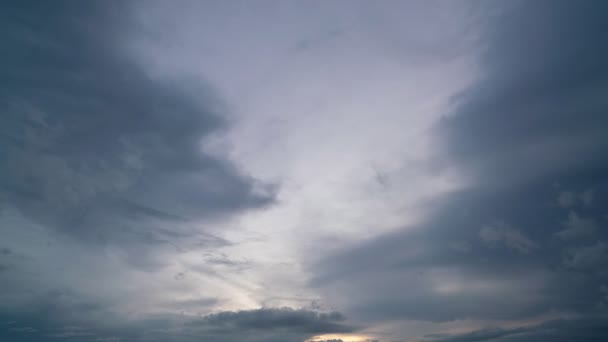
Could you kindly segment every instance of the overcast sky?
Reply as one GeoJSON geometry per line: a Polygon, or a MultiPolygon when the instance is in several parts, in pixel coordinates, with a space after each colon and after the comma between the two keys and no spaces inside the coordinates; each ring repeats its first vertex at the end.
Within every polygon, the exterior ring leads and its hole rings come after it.
{"type": "Polygon", "coordinates": [[[14,1],[0,4],[0,340],[10,342],[312,342],[457,342],[608,341],[608,3],[602,0],[463,1],[254,0],[14,1]]]}

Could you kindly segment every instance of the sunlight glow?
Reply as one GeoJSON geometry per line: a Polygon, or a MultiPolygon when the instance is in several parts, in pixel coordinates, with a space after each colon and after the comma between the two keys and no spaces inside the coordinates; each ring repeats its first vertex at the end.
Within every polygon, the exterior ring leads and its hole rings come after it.
{"type": "Polygon", "coordinates": [[[323,335],[316,336],[304,342],[318,342],[332,340],[341,340],[344,342],[367,342],[376,341],[372,337],[368,335],[354,334],[327,334],[323,335]]]}

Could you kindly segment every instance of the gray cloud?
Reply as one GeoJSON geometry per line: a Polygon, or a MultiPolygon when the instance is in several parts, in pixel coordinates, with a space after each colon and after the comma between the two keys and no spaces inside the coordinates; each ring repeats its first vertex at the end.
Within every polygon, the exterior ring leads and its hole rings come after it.
{"type": "Polygon", "coordinates": [[[198,298],[200,299],[181,300],[168,303],[170,307],[174,307],[185,311],[192,312],[197,312],[198,310],[210,308],[220,302],[220,300],[216,298],[198,298]]]}
{"type": "Polygon", "coordinates": [[[237,272],[246,270],[252,268],[252,263],[245,259],[235,259],[228,257],[226,254],[222,253],[218,255],[208,254],[205,255],[205,262],[206,264],[222,268],[228,269],[233,272],[237,272]]]}
{"type": "Polygon", "coordinates": [[[85,6],[67,1],[54,4],[7,5],[3,13],[2,75],[4,86],[1,95],[5,107],[2,119],[3,160],[11,163],[2,166],[3,171],[1,188],[4,200],[16,206],[28,216],[71,233],[85,235],[95,233],[109,239],[109,229],[122,230],[130,226],[116,222],[116,218],[133,221],[149,219],[178,221],[182,219],[213,217],[223,212],[264,205],[271,199],[264,194],[256,194],[253,181],[242,175],[227,162],[203,153],[199,145],[205,136],[222,127],[221,107],[210,91],[202,87],[195,97],[182,85],[154,80],[138,69],[119,48],[105,45],[111,35],[120,35],[121,20],[114,15],[117,9],[97,3],[85,6]]]}
{"type": "Polygon", "coordinates": [[[605,270],[608,265],[608,245],[604,242],[598,242],[592,245],[582,246],[569,249],[566,257],[564,261],[564,265],[569,268],[580,270],[599,271],[605,270]]]}
{"type": "Polygon", "coordinates": [[[142,235],[157,235],[153,228],[171,221],[173,230],[194,219],[213,219],[230,212],[263,206],[272,200],[270,189],[241,174],[226,161],[203,153],[201,146],[202,139],[225,126],[221,116],[222,106],[207,87],[156,80],[144,73],[129,58],[123,42],[116,40],[127,32],[122,19],[129,8],[115,3],[96,2],[86,5],[70,1],[62,1],[52,4],[5,4],[2,13],[2,69],[3,89],[0,95],[4,107],[1,121],[2,157],[0,188],[3,204],[15,206],[28,218],[74,236],[101,241],[142,239],[142,235]],[[192,85],[198,88],[196,93],[190,91],[192,85]]]}
{"type": "Polygon", "coordinates": [[[564,191],[560,192],[557,198],[557,204],[565,208],[573,207],[577,205],[581,205],[588,206],[592,205],[594,195],[594,191],[592,189],[588,189],[579,193],[571,191],[564,191]]]}
{"type": "MultiPolygon", "coordinates": [[[[226,159],[204,152],[202,143],[211,135],[226,129],[225,107],[209,86],[188,81],[169,81],[153,77],[144,71],[129,52],[130,35],[139,28],[130,26],[131,3],[104,1],[83,2],[64,0],[51,3],[28,1],[0,4],[0,101],[2,108],[0,119],[0,227],[0,318],[18,322],[19,326],[0,330],[1,341],[55,341],[62,340],[97,341],[124,341],[147,340],[145,332],[164,326],[143,321],[122,322],[125,300],[116,290],[125,284],[119,273],[157,270],[171,262],[168,251],[182,252],[190,249],[211,250],[231,245],[218,231],[201,227],[201,222],[210,225],[231,215],[271,204],[274,196],[272,186],[262,184],[242,173],[226,159]],[[64,326],[85,326],[86,330],[68,329],[64,326]]],[[[165,304],[167,311],[182,309],[193,311],[215,305],[219,300],[212,298],[165,304]]],[[[171,317],[165,325],[174,326],[178,320],[171,317]]],[[[136,294],[145,299],[147,287],[136,294]]],[[[130,313],[138,315],[141,308],[134,307],[130,313]]]]}
{"type": "Polygon", "coordinates": [[[440,145],[436,166],[459,170],[467,187],[433,203],[433,210],[423,223],[337,251],[310,267],[315,276],[312,285],[360,317],[371,320],[403,319],[441,321],[456,319],[523,319],[556,310],[589,314],[595,312],[607,276],[601,271],[606,233],[591,223],[601,221],[608,193],[607,162],[608,148],[605,93],[608,85],[608,50],[603,43],[608,28],[605,2],[538,1],[533,3],[485,3],[492,8],[492,18],[483,25],[479,62],[482,73],[479,79],[454,99],[454,109],[437,124],[435,132],[440,145]],[[593,229],[595,242],[574,237],[589,236],[593,229]],[[563,191],[573,191],[572,198],[562,198],[563,191]],[[467,245],[466,251],[454,247],[454,243],[467,245]],[[487,248],[489,243],[507,248],[487,248]]]}
{"type": "MultiPolygon", "coordinates": [[[[457,170],[466,187],[432,202],[428,217],[418,224],[318,254],[309,265],[310,290],[323,299],[318,307],[338,307],[358,324],[349,324],[341,313],[285,308],[227,311],[200,317],[194,315],[214,309],[223,300],[200,295],[159,302],[169,313],[145,314],[132,307],[133,321],[113,309],[124,293],[105,300],[78,291],[78,271],[66,272],[73,266],[89,266],[80,247],[118,247],[119,252],[95,249],[106,261],[120,255],[139,271],[151,271],[171,261],[163,251],[224,248],[234,244],[213,230],[199,227],[198,222],[214,223],[217,219],[273,203],[273,188],[244,175],[225,159],[204,152],[201,143],[226,127],[223,105],[207,85],[158,79],[144,72],[129,55],[126,17],[130,7],[116,2],[65,2],[4,4],[0,10],[0,67],[2,115],[0,119],[0,210],[21,213],[23,220],[46,227],[32,245],[63,263],[46,269],[52,260],[32,268],[9,233],[0,251],[0,322],[15,322],[0,326],[0,340],[15,341],[220,341],[300,341],[319,334],[356,332],[362,325],[409,320],[440,322],[465,319],[522,321],[547,314],[567,312],[585,319],[553,321],[525,328],[488,328],[462,335],[426,336],[432,341],[460,341],[605,340],[608,296],[608,233],[605,229],[608,194],[608,116],[608,48],[605,43],[608,7],[604,1],[544,1],[483,4],[485,18],[479,48],[480,78],[453,100],[451,111],[433,128],[438,148],[434,172],[457,170]],[[79,246],[65,252],[43,246],[58,242],[79,246]],[[65,277],[76,279],[67,289],[49,280],[65,277]]],[[[196,284],[198,277],[222,282],[232,289],[257,288],[257,274],[249,274],[256,262],[212,251],[196,259],[176,261],[168,276],[173,294],[204,289],[205,283],[196,284]],[[237,273],[243,280],[228,279],[227,272],[237,273]]],[[[377,183],[388,189],[396,180],[376,171],[377,183]]],[[[312,38],[299,47],[332,40],[312,38]]],[[[17,232],[18,228],[0,227],[0,232],[17,232]]]]}
{"type": "Polygon", "coordinates": [[[481,239],[490,244],[494,244],[500,242],[509,248],[525,254],[538,247],[536,244],[517,230],[510,227],[503,222],[498,222],[483,226],[479,234],[481,239]]]}
{"type": "Polygon", "coordinates": [[[241,332],[261,330],[293,332],[310,334],[337,333],[351,332],[355,330],[355,327],[343,324],[345,318],[340,312],[321,313],[302,309],[296,310],[289,308],[274,309],[272,308],[262,308],[262,309],[233,312],[223,312],[206,316],[202,320],[191,322],[192,326],[194,326],[218,332],[241,332]]]}
{"type": "Polygon", "coordinates": [[[127,325],[115,322],[103,325],[79,322],[75,320],[57,322],[38,314],[18,316],[10,325],[0,325],[0,337],[8,337],[10,341],[19,341],[35,338],[40,341],[68,341],[75,337],[80,341],[98,341],[106,339],[121,341],[189,341],[206,340],[231,342],[242,341],[275,341],[279,342],[302,341],[312,336],[327,333],[342,333],[357,330],[354,326],[345,324],[343,315],[336,312],[327,313],[287,308],[261,308],[263,309],[233,312],[221,312],[199,318],[191,316],[164,316],[131,322],[127,325]]]}
{"type": "Polygon", "coordinates": [[[454,335],[448,335],[428,336],[426,340],[436,342],[466,342],[481,341],[504,342],[508,341],[513,342],[542,341],[602,341],[608,338],[608,330],[605,319],[601,317],[595,317],[593,318],[549,321],[539,325],[508,329],[494,328],[483,329],[464,334],[454,335]]]}
{"type": "Polygon", "coordinates": [[[607,104],[604,98],[608,73],[606,62],[608,51],[603,43],[605,3],[590,0],[581,5],[566,1],[540,1],[533,4],[511,4],[501,8],[502,14],[494,17],[492,22],[484,27],[480,65],[484,73],[478,82],[455,99],[456,110],[438,125],[439,136],[443,139],[445,156],[471,173],[478,185],[494,187],[560,176],[567,169],[571,174],[585,171],[589,176],[605,167],[605,163],[600,156],[606,151],[608,143],[605,138],[606,118],[603,114],[607,104]]]}
{"type": "Polygon", "coordinates": [[[566,240],[579,239],[592,236],[598,230],[598,226],[596,222],[592,219],[585,218],[581,217],[575,212],[571,211],[566,222],[564,222],[565,229],[558,232],[555,234],[560,238],[566,240]]]}

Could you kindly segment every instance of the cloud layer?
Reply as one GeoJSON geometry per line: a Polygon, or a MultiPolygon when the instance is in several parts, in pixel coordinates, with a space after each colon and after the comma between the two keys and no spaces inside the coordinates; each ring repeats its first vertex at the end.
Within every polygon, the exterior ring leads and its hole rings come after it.
{"type": "MultiPolygon", "coordinates": [[[[603,43],[606,30],[605,3],[591,2],[540,2],[494,7],[495,16],[484,25],[481,38],[481,76],[473,85],[454,98],[455,109],[437,123],[436,134],[441,147],[437,164],[444,169],[456,169],[465,181],[465,188],[435,202],[433,210],[425,222],[404,232],[391,233],[334,254],[314,266],[317,276],[312,284],[342,299],[341,304],[352,308],[366,319],[385,320],[401,319],[443,321],[454,320],[512,320],[531,319],[550,312],[567,312],[585,315],[602,313],[603,287],[607,280],[604,270],[605,212],[607,163],[603,157],[608,151],[605,92],[607,85],[607,51],[603,43]]],[[[500,340],[502,332],[490,331],[486,340],[500,340]]],[[[457,340],[477,340],[477,333],[459,336],[457,340]]]]}
{"type": "Polygon", "coordinates": [[[195,99],[180,85],[151,79],[129,60],[120,46],[108,46],[108,36],[119,34],[121,22],[115,15],[120,10],[98,4],[88,7],[70,2],[31,8],[26,3],[6,10],[3,51],[5,89],[1,98],[7,106],[3,118],[3,152],[7,157],[3,166],[3,198],[20,209],[28,217],[81,237],[111,240],[118,234],[146,234],[146,227],[134,227],[126,221],[166,220],[178,222],[198,218],[212,218],[224,212],[268,204],[270,199],[265,193],[254,193],[254,183],[225,161],[202,153],[200,143],[205,136],[222,127],[221,108],[210,92],[202,88],[195,99]]]}
{"type": "Polygon", "coordinates": [[[0,5],[0,270],[0,341],[143,341],[412,341],[601,341],[608,335],[608,211],[608,96],[608,5],[603,1],[468,2],[456,5],[437,2],[285,2],[183,3],[82,1],[69,0],[45,3],[25,2],[0,5]]]}

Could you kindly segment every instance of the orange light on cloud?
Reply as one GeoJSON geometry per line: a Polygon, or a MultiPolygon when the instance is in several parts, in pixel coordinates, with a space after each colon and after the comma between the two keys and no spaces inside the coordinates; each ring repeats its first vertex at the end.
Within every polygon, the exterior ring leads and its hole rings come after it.
{"type": "Polygon", "coordinates": [[[330,340],[341,340],[344,342],[370,342],[375,340],[369,335],[353,334],[326,334],[324,335],[319,335],[305,341],[306,342],[318,342],[330,340]]]}

